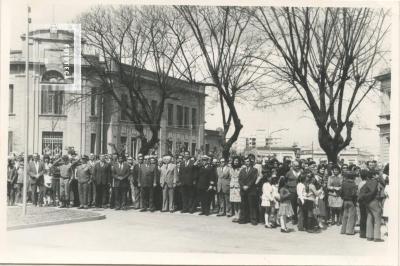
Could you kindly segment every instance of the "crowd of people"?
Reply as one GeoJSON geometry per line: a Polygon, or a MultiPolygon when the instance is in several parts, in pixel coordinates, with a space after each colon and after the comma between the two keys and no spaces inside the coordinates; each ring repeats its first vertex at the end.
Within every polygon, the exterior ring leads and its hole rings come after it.
{"type": "MultiPolygon", "coordinates": [[[[28,158],[27,172],[29,177],[27,181],[27,199],[35,206],[56,206],[60,208],[77,207],[81,209],[96,208],[111,208],[117,210],[135,209],[144,212],[148,211],[177,212],[204,215],[215,214],[219,217],[232,217],[232,222],[255,225],[262,224],[267,228],[279,228],[282,233],[294,231],[287,226],[289,222],[299,230],[311,233],[320,232],[330,226],[341,226],[340,234],[355,235],[355,226],[359,226],[359,236],[370,241],[382,242],[381,225],[387,223],[388,217],[384,203],[388,200],[389,166],[379,167],[376,161],[369,161],[363,165],[323,163],[318,164],[311,159],[305,160],[298,159],[279,161],[274,157],[264,161],[251,154],[245,156],[234,156],[228,159],[204,155],[198,158],[191,157],[188,151],[175,157],[167,155],[160,158],[139,154],[136,159],[119,155],[86,155],[79,157],[75,154],[49,156],[34,154],[28,158]]],[[[9,159],[8,168],[8,205],[22,202],[24,178],[24,160],[22,156],[15,156],[9,159]]]]}

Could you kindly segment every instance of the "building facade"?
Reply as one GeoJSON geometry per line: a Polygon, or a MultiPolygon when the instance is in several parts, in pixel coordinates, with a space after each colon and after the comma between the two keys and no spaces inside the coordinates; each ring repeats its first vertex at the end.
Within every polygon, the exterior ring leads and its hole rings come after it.
{"type": "Polygon", "coordinates": [[[391,87],[391,74],[390,70],[385,70],[379,75],[374,78],[380,82],[380,107],[379,124],[376,126],[379,128],[380,142],[380,161],[385,164],[389,162],[390,132],[390,109],[391,87]]]}
{"type": "MultiPolygon", "coordinates": [[[[68,60],[73,66],[73,51],[66,51],[66,47],[72,47],[72,33],[64,30],[45,29],[32,31],[29,35],[29,90],[27,91],[25,72],[25,65],[26,51],[14,50],[10,51],[10,60],[8,152],[19,153],[24,152],[26,123],[25,119],[26,109],[25,98],[29,97],[28,114],[29,128],[28,140],[28,153],[50,154],[65,153],[67,149],[74,149],[78,154],[101,153],[113,153],[116,147],[124,149],[127,155],[136,157],[141,146],[140,139],[133,123],[127,119],[120,105],[112,98],[99,93],[101,89],[97,79],[92,76],[86,69],[87,65],[82,61],[81,68],[82,74],[80,91],[68,90],[71,77],[65,74],[65,64],[68,60]]],[[[176,153],[183,150],[189,150],[193,155],[204,148],[204,108],[206,95],[204,86],[177,80],[176,84],[178,93],[171,99],[166,100],[160,126],[159,144],[152,152],[157,154],[176,153]]],[[[155,73],[146,72],[146,99],[154,105],[161,99],[154,88],[155,73]]],[[[26,47],[26,37],[22,34],[23,47],[26,47]]],[[[151,136],[151,131],[145,128],[145,134],[151,136]]],[[[124,97],[124,90],[118,95],[124,97]]]]}
{"type": "Polygon", "coordinates": [[[256,137],[247,137],[246,140],[246,148],[250,149],[258,147],[257,146],[257,141],[256,137]]]}

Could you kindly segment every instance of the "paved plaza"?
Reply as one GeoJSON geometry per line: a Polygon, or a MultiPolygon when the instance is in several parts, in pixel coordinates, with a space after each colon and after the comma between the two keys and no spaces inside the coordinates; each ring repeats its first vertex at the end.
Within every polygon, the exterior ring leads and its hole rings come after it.
{"type": "Polygon", "coordinates": [[[106,215],[106,220],[34,228],[7,232],[7,241],[9,249],[22,251],[36,249],[41,252],[51,251],[55,249],[69,251],[77,250],[82,251],[133,252],[174,252],[213,253],[222,254],[226,253],[245,254],[269,254],[280,255],[284,254],[301,255],[345,255],[362,256],[367,254],[372,256],[377,255],[384,256],[388,249],[388,241],[381,243],[369,242],[356,236],[340,235],[338,225],[316,234],[295,231],[288,234],[283,234],[277,229],[266,229],[263,225],[253,226],[249,224],[243,225],[232,223],[230,218],[211,216],[207,217],[195,215],[176,213],[143,213],[135,210],[117,211],[107,209],[100,212],[106,215]]]}

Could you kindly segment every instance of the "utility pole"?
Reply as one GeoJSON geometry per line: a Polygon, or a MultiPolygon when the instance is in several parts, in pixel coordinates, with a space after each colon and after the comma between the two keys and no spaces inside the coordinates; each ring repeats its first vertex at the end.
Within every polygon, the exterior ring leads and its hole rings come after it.
{"type": "Polygon", "coordinates": [[[26,86],[26,100],[25,98],[26,111],[25,124],[26,122],[25,135],[25,141],[24,162],[24,170],[23,193],[23,198],[22,215],[25,216],[27,212],[27,191],[28,169],[28,156],[29,134],[29,25],[31,21],[30,15],[31,9],[29,5],[27,7],[27,29],[25,38],[26,44],[26,53],[25,64],[26,86]]]}

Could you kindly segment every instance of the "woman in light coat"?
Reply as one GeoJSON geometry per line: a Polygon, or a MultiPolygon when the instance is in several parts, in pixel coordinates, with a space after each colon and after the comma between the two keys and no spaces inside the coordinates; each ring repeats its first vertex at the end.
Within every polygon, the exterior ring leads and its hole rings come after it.
{"type": "Polygon", "coordinates": [[[230,174],[231,178],[230,183],[230,201],[232,206],[232,212],[234,212],[234,217],[233,222],[238,222],[239,218],[240,205],[241,201],[240,191],[239,178],[239,174],[242,166],[239,157],[234,157],[232,160],[232,167],[230,168],[231,172],[230,174]]]}

